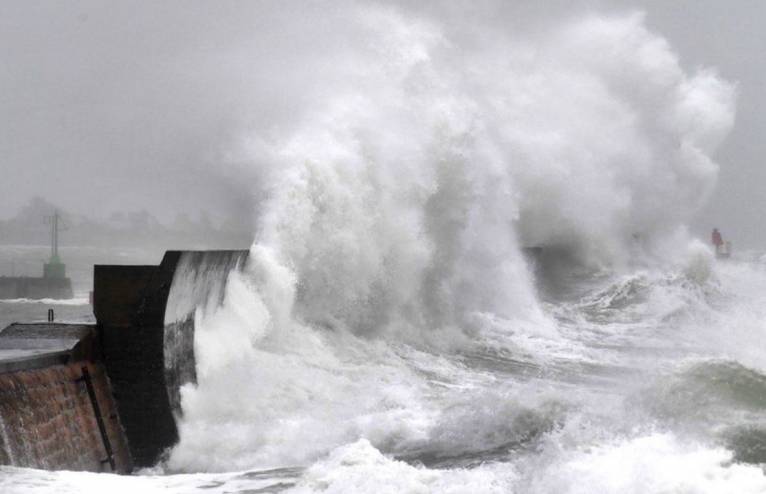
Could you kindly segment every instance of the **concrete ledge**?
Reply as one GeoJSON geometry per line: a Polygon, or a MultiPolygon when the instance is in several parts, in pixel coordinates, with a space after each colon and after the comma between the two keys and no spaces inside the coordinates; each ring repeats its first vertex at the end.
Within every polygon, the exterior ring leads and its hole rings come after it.
{"type": "Polygon", "coordinates": [[[56,365],[64,365],[70,361],[70,354],[67,350],[60,352],[49,352],[38,355],[20,356],[17,358],[3,358],[0,362],[0,374],[20,371],[25,370],[31,370],[43,368],[56,365]]]}
{"type": "Polygon", "coordinates": [[[52,365],[59,365],[80,360],[96,360],[95,347],[96,326],[87,324],[34,323],[30,324],[15,323],[5,328],[0,334],[0,373],[41,368],[52,365]]]}

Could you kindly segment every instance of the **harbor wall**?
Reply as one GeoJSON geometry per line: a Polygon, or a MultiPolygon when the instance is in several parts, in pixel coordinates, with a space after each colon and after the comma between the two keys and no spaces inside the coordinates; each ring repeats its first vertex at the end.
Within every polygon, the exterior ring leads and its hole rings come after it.
{"type": "Polygon", "coordinates": [[[0,299],[19,299],[23,298],[34,299],[52,298],[53,299],[69,299],[73,297],[73,292],[70,278],[23,277],[0,277],[0,299]]]}
{"type": "Polygon", "coordinates": [[[244,265],[249,251],[168,251],[160,264],[155,266],[94,265],[93,307],[97,325],[48,323],[14,324],[0,332],[0,463],[23,467],[130,473],[134,468],[154,466],[178,440],[176,421],[181,413],[179,387],[195,382],[194,323],[196,310],[214,307],[222,303],[229,274],[244,265]]]}

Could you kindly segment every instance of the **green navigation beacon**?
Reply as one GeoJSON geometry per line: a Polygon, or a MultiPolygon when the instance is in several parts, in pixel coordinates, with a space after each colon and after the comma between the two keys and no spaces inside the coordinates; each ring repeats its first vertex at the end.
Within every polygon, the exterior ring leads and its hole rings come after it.
{"type": "Polygon", "coordinates": [[[59,223],[60,216],[56,210],[53,215],[46,218],[46,222],[49,222],[51,227],[51,254],[50,261],[44,264],[43,275],[44,278],[58,279],[62,279],[66,278],[66,268],[65,264],[61,262],[58,251],[58,245],[59,223]]]}
{"type": "Polygon", "coordinates": [[[73,298],[73,292],[71,280],[66,277],[66,267],[61,261],[58,250],[60,222],[61,218],[57,211],[51,216],[45,217],[45,222],[51,225],[51,256],[49,262],[43,264],[43,277],[17,276],[0,276],[0,299],[69,299],[73,298]]]}

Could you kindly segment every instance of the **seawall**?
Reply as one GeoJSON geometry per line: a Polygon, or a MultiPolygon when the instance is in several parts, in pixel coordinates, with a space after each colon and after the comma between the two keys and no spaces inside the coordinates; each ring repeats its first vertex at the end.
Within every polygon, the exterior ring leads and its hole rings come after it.
{"type": "Polygon", "coordinates": [[[180,386],[195,382],[194,333],[195,312],[216,306],[223,301],[228,275],[243,266],[248,255],[246,250],[224,251],[168,251],[159,265],[137,266],[95,265],[93,303],[97,324],[14,324],[0,332],[0,464],[47,469],[130,472],[135,468],[154,466],[178,440],[176,421],[182,413],[179,396],[180,386]]]}

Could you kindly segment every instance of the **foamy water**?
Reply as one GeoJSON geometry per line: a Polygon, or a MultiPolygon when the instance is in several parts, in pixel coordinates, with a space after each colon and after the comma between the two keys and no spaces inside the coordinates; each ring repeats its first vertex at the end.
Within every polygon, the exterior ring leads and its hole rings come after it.
{"type": "Polygon", "coordinates": [[[735,261],[711,266],[710,276],[701,282],[682,273],[647,272],[591,279],[582,296],[546,303],[545,315],[554,320],[557,333],[541,335],[508,328],[505,345],[499,345],[497,319],[485,334],[450,339],[450,345],[402,341],[399,335],[372,338],[337,329],[296,327],[279,335],[251,334],[259,315],[243,280],[230,280],[227,299],[238,309],[200,317],[201,332],[196,344],[207,347],[198,363],[199,386],[183,389],[184,419],[181,423],[181,443],[173,450],[168,463],[133,477],[6,468],[1,473],[3,492],[195,492],[385,492],[521,492],[525,493],[646,492],[764,492],[766,482],[760,464],[764,459],[766,375],[759,331],[762,327],[761,297],[766,294],[766,267],[735,261]],[[737,295],[735,288],[750,290],[737,295]]]}
{"type": "Polygon", "coordinates": [[[281,27],[299,40],[323,39],[322,48],[306,66],[276,45],[276,56],[299,74],[321,67],[321,78],[306,72],[297,99],[306,103],[288,126],[246,132],[229,151],[232,166],[251,178],[261,200],[257,231],[246,267],[229,275],[221,307],[200,307],[195,316],[196,383],[181,388],[180,440],[160,466],[131,477],[4,468],[0,480],[4,492],[320,492],[717,493],[766,491],[761,465],[766,459],[766,375],[763,330],[766,271],[758,261],[716,262],[708,248],[690,237],[685,226],[715,184],[718,167],[710,157],[733,123],[735,90],[709,69],[686,74],[665,40],[645,27],[642,16],[562,15],[563,19],[536,23],[534,32],[497,25],[494,14],[513,23],[513,12],[496,5],[478,8],[472,23],[463,23],[461,8],[436,12],[356,3],[322,13],[320,24],[287,17],[281,27]],[[534,255],[522,247],[544,247],[534,255]]]}

